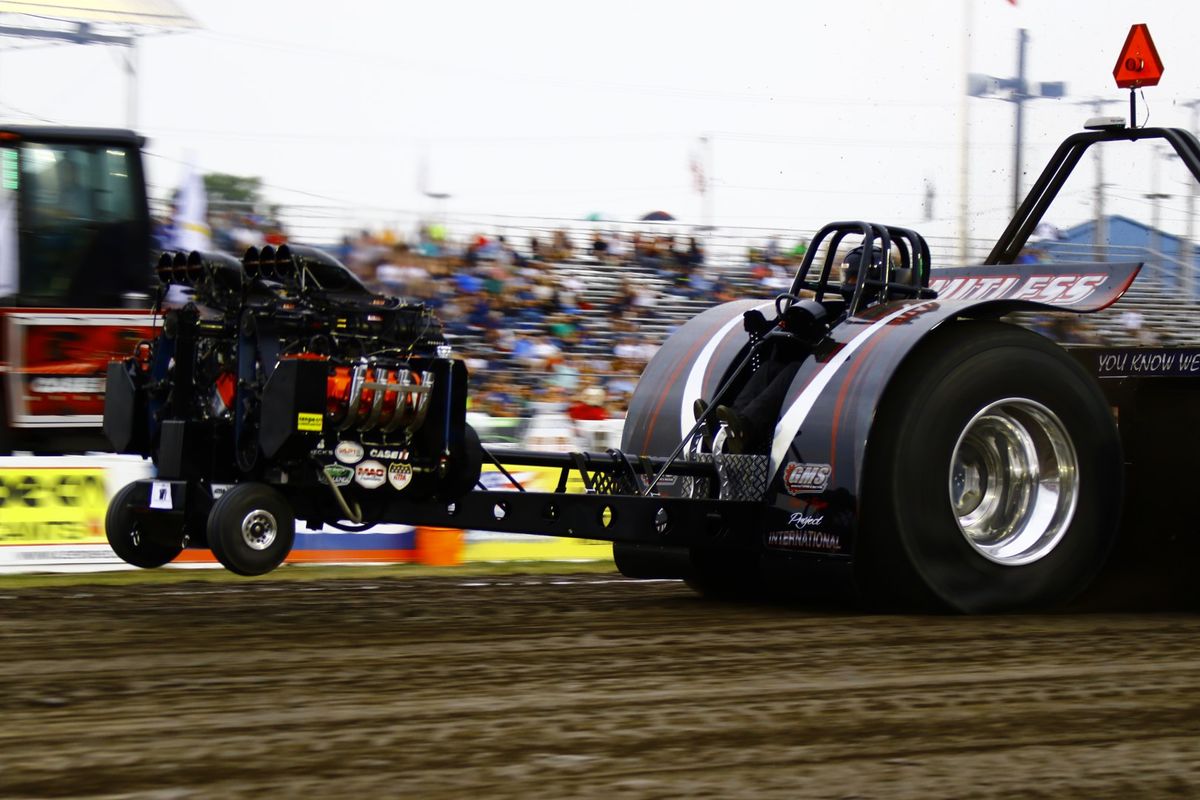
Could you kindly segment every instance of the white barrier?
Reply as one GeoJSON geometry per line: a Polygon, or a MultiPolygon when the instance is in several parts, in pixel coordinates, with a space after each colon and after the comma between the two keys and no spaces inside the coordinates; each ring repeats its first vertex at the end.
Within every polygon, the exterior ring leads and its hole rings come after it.
{"type": "Polygon", "coordinates": [[[153,475],[153,463],[139,457],[97,453],[88,455],[48,457],[20,456],[0,457],[0,572],[101,570],[129,568],[109,549],[104,532],[104,518],[109,500],[124,484],[153,475]]]}

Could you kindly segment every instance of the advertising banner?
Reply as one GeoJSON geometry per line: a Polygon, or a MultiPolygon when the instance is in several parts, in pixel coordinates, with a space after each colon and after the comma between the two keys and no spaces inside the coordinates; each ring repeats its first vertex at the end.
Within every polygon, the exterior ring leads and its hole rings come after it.
{"type": "Polygon", "coordinates": [[[108,506],[104,467],[84,467],[8,468],[0,467],[0,545],[83,544],[105,542],[104,518],[108,506]]]}
{"type": "Polygon", "coordinates": [[[112,552],[106,540],[104,525],[108,499],[126,483],[150,476],[151,463],[135,456],[95,454],[86,456],[39,457],[17,456],[0,458],[0,571],[35,571],[48,568],[90,571],[128,567],[112,552]]]}
{"type": "Polygon", "coordinates": [[[5,333],[6,351],[3,358],[10,365],[9,398],[13,424],[19,427],[70,426],[98,426],[102,421],[106,370],[110,360],[131,355],[137,342],[154,336],[150,313],[76,313],[67,311],[11,313],[4,318],[8,327],[5,333]]]}

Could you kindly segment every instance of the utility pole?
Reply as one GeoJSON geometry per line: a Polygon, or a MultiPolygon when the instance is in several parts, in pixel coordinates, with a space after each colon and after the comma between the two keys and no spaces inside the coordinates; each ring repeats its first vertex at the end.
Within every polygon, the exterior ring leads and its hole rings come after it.
{"type": "Polygon", "coordinates": [[[1018,34],[1018,44],[1016,85],[1012,93],[1011,99],[1015,106],[1015,130],[1012,210],[1015,218],[1021,199],[1022,154],[1023,150],[1023,113],[1024,103],[1028,96],[1026,89],[1025,70],[1026,53],[1028,41],[1028,34],[1026,29],[1019,29],[1018,34]]]}
{"type": "Polygon", "coordinates": [[[131,37],[124,56],[124,62],[127,82],[126,105],[126,126],[133,130],[137,130],[139,103],[138,70],[138,60],[137,41],[136,37],[131,37]]]}
{"type": "MultiPolygon", "coordinates": [[[[1184,267],[1183,284],[1185,295],[1189,299],[1194,297],[1195,287],[1196,254],[1197,250],[1195,239],[1195,206],[1197,191],[1199,187],[1193,176],[1189,183],[1189,191],[1187,196],[1186,225],[1186,242],[1183,255],[1184,267]]],[[[1191,109],[1192,114],[1190,126],[1191,133],[1195,134],[1200,126],[1200,100],[1193,99],[1182,104],[1191,109]]]]}
{"type": "Polygon", "coordinates": [[[124,48],[123,66],[126,82],[126,99],[125,120],[127,127],[136,128],[139,113],[138,76],[139,67],[138,38],[153,33],[172,33],[200,27],[198,23],[172,1],[118,8],[115,4],[77,3],[73,4],[5,3],[4,13],[0,14],[0,36],[81,45],[103,45],[124,48]],[[37,8],[43,4],[47,10],[37,14],[37,8]]]}
{"type": "Polygon", "coordinates": [[[714,167],[713,138],[710,134],[700,138],[704,156],[704,170],[702,196],[702,207],[703,223],[709,238],[713,236],[715,226],[714,167]]]}
{"type": "Polygon", "coordinates": [[[967,88],[960,100],[960,174],[959,189],[960,193],[959,214],[959,254],[960,264],[965,265],[969,263],[969,229],[970,221],[969,204],[970,175],[969,116],[969,104],[968,99],[971,94],[972,75],[970,71],[971,63],[971,40],[973,33],[973,0],[967,0],[963,3],[964,9],[964,33],[962,51],[963,74],[967,81],[967,88]]]}
{"type": "Polygon", "coordinates": [[[1161,218],[1160,209],[1162,200],[1167,199],[1170,195],[1160,191],[1160,182],[1161,164],[1166,152],[1159,146],[1155,146],[1152,157],[1151,192],[1145,196],[1152,202],[1152,217],[1150,237],[1150,250],[1161,275],[1163,263],[1161,252],[1161,236],[1160,232],[1161,218]]]}
{"type": "Polygon", "coordinates": [[[1016,106],[1015,119],[1014,164],[1012,209],[1014,217],[1020,204],[1022,192],[1023,112],[1024,102],[1041,97],[1050,98],[1061,98],[1066,94],[1065,82],[1047,82],[1033,83],[1026,80],[1025,69],[1025,59],[1028,41],[1028,32],[1024,29],[1019,29],[1018,36],[1017,75],[1013,78],[1000,78],[972,73],[968,78],[968,95],[979,97],[996,97],[1012,103],[1016,106]]]}
{"type": "MultiPolygon", "coordinates": [[[[1105,193],[1103,155],[1103,147],[1092,147],[1095,165],[1093,247],[1093,258],[1099,261],[1106,261],[1107,231],[1107,223],[1105,211],[1105,193]]],[[[1120,100],[1097,98],[1087,101],[1081,101],[1076,104],[1090,106],[1093,115],[1098,117],[1102,115],[1106,105],[1113,103],[1124,103],[1120,100]]]]}

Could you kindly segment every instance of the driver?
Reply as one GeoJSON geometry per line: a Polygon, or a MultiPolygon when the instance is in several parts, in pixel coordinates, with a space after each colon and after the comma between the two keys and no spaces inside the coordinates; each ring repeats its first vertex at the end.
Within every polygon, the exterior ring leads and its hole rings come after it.
{"type": "MultiPolygon", "coordinates": [[[[845,257],[840,268],[843,289],[852,292],[857,285],[861,268],[861,261],[864,247],[860,246],[850,251],[845,257]]],[[[873,245],[870,263],[867,267],[867,279],[878,280],[883,276],[884,260],[882,249],[873,245]]]]}
{"type": "MultiPolygon", "coordinates": [[[[810,352],[807,344],[790,339],[783,339],[772,343],[766,357],[741,390],[732,404],[716,406],[714,414],[726,427],[724,452],[730,454],[761,452],[769,447],[782,405],[788,394],[789,389],[804,359],[810,352]]],[[[853,292],[858,282],[863,250],[861,246],[850,251],[843,260],[840,269],[843,292],[853,292]]],[[[882,249],[873,246],[871,261],[868,267],[868,278],[877,279],[882,275],[884,260],[882,249]]],[[[707,405],[697,403],[697,415],[702,414],[707,405]]]]}

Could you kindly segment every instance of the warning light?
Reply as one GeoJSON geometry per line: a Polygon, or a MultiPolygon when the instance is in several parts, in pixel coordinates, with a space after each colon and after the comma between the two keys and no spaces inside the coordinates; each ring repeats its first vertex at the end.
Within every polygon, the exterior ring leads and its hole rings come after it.
{"type": "Polygon", "coordinates": [[[1113,72],[1118,87],[1134,89],[1158,84],[1164,69],[1146,24],[1132,25],[1113,72]]]}

